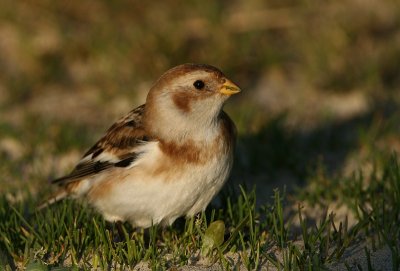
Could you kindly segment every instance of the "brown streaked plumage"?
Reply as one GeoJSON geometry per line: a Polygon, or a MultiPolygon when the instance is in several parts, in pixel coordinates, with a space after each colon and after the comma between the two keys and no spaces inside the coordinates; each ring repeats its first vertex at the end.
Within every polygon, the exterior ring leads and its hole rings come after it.
{"type": "Polygon", "coordinates": [[[84,156],[91,154],[93,154],[92,159],[100,152],[105,150],[105,149],[114,151],[117,153],[128,148],[135,146],[138,142],[143,141],[147,141],[148,139],[142,123],[142,119],[143,113],[145,109],[145,105],[141,105],[130,112],[124,117],[119,120],[110,127],[107,131],[105,135],[90,149],[86,152],[84,156]]]}
{"type": "Polygon", "coordinates": [[[124,165],[124,161],[133,161],[137,154],[130,151],[136,145],[144,141],[148,141],[148,138],[142,126],[142,116],[144,111],[145,105],[141,105],[130,112],[111,126],[103,137],[91,148],[84,154],[83,158],[91,156],[91,160],[84,160],[79,163],[69,175],[53,180],[52,182],[62,185],[68,183],[78,181],[83,178],[99,173],[104,170],[124,165]],[[110,163],[106,161],[97,161],[93,160],[106,151],[121,159],[115,163],[110,163]]]}
{"type": "Polygon", "coordinates": [[[52,181],[60,186],[59,192],[49,200],[48,205],[67,196],[81,198],[87,201],[99,211],[108,221],[130,221],[134,227],[147,227],[154,223],[170,224],[178,217],[184,215],[191,216],[204,209],[226,180],[231,169],[235,134],[234,124],[222,109],[223,105],[229,96],[239,92],[239,88],[227,79],[223,73],[214,67],[202,64],[184,64],[171,69],[162,75],[150,90],[145,104],[138,107],[119,120],[107,130],[106,134],[92,147],[86,153],[70,174],[52,181]]]}

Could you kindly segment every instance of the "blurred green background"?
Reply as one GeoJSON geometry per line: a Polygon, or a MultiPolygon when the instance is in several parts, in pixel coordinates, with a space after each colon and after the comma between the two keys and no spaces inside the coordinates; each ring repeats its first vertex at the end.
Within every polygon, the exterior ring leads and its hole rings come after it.
{"type": "Polygon", "coordinates": [[[306,182],[310,171],[323,164],[329,174],[345,174],[361,166],[366,167],[371,156],[375,158],[383,151],[399,151],[400,55],[400,2],[396,0],[344,0],[336,1],[300,0],[174,1],[11,1],[5,0],[0,3],[0,151],[1,192],[18,190],[22,185],[35,193],[39,184],[45,184],[49,179],[67,173],[85,151],[115,119],[142,103],[150,86],[164,71],[178,64],[189,62],[207,63],[218,67],[243,89],[242,93],[228,102],[226,109],[238,126],[239,132],[238,154],[233,176],[234,181],[270,187],[295,184],[300,186],[306,182]]]}

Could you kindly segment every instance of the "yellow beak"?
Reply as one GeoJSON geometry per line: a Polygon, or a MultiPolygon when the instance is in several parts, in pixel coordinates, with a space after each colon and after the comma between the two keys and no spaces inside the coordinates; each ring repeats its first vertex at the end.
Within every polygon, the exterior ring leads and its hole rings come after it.
{"type": "Polygon", "coordinates": [[[232,82],[228,80],[226,80],[226,81],[222,86],[219,91],[222,94],[227,95],[229,96],[240,92],[242,90],[239,87],[232,82]]]}

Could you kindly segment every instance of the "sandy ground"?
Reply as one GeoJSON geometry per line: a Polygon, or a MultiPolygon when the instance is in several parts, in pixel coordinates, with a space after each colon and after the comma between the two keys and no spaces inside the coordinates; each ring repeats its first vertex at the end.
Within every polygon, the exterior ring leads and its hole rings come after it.
{"type": "MultiPolygon", "coordinates": [[[[347,271],[346,263],[350,270],[369,270],[368,267],[371,263],[372,270],[390,271],[394,271],[392,264],[392,255],[390,249],[386,246],[373,250],[370,245],[363,243],[357,243],[346,250],[341,260],[334,264],[329,264],[326,266],[328,270],[337,271],[347,271]],[[370,262],[368,260],[364,247],[367,247],[370,254],[370,262]]],[[[193,263],[192,265],[176,268],[176,270],[187,271],[202,271],[208,270],[215,271],[222,270],[221,264],[217,263],[212,264],[208,261],[203,259],[193,263]]],[[[233,264],[235,270],[248,270],[243,263],[239,262],[239,255],[236,253],[230,253],[226,255],[226,259],[233,264]]],[[[268,261],[262,260],[258,270],[267,271],[277,271],[280,269],[277,268],[268,261]]],[[[133,268],[133,270],[142,271],[147,271],[152,270],[148,262],[141,262],[133,268]]],[[[282,259],[282,256],[276,251],[275,255],[278,259],[282,259]]]]}

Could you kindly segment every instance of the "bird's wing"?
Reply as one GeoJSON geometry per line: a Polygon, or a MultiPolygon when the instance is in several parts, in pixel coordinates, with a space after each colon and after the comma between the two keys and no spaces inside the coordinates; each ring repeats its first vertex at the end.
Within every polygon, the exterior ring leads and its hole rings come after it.
{"type": "Polygon", "coordinates": [[[141,105],[119,120],[109,128],[104,136],[91,148],[87,151],[83,157],[70,174],[52,181],[52,183],[63,186],[73,182],[92,177],[101,172],[118,167],[127,167],[133,163],[139,154],[135,149],[140,145],[146,144],[148,142],[153,140],[147,136],[143,126],[142,120],[144,112],[145,105],[141,105]]]}

